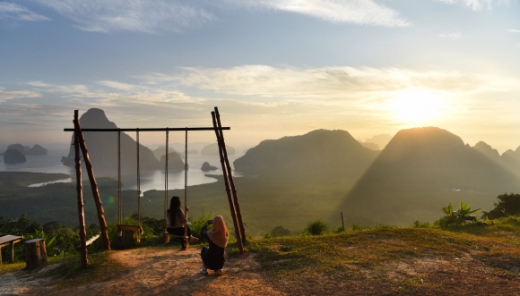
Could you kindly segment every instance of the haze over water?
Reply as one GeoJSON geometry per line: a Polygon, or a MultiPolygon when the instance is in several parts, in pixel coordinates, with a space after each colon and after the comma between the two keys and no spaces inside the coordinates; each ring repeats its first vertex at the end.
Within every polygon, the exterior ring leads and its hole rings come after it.
{"type": "MultiPolygon", "coordinates": [[[[60,151],[56,150],[50,150],[46,156],[26,156],[28,162],[17,164],[6,164],[0,160],[0,171],[26,172],[49,173],[60,173],[69,174],[73,180],[75,177],[75,168],[66,166],[61,163],[61,158],[69,153],[65,150],[60,151]]],[[[188,163],[191,169],[188,170],[188,186],[216,182],[216,178],[208,177],[205,174],[218,175],[222,175],[222,172],[218,156],[191,154],[188,157],[188,163]],[[199,169],[206,160],[209,164],[218,168],[217,170],[206,172],[199,169]]],[[[153,171],[142,171],[140,177],[140,185],[142,193],[149,190],[165,190],[165,177],[164,170],[155,170],[153,171]]],[[[168,189],[183,189],[185,182],[185,176],[184,172],[174,173],[170,172],[168,175],[168,189]]],[[[137,175],[133,174],[129,175],[122,172],[122,176],[123,190],[136,189],[137,175]]],[[[94,171],[97,177],[110,177],[117,181],[117,174],[113,176],[107,176],[100,172],[97,175],[95,166],[94,171]]],[[[242,155],[229,155],[230,163],[242,155]]],[[[83,169],[83,177],[87,179],[87,173],[83,169]]]]}

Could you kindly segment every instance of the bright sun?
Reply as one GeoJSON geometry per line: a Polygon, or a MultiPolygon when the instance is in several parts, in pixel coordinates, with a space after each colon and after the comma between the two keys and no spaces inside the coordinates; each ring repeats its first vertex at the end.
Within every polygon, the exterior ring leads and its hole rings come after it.
{"type": "Polygon", "coordinates": [[[424,90],[409,90],[401,92],[392,99],[390,103],[389,109],[393,111],[395,116],[400,121],[411,124],[417,124],[426,123],[440,116],[443,105],[443,101],[440,95],[424,90]]]}

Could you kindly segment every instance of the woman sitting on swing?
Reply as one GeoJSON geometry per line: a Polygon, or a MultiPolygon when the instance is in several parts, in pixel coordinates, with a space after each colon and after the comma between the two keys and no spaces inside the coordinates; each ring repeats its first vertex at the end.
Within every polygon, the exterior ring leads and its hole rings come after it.
{"type": "MultiPolygon", "coordinates": [[[[199,239],[191,235],[191,231],[187,224],[188,222],[184,213],[181,208],[181,202],[179,196],[172,196],[170,203],[170,207],[167,211],[167,215],[168,225],[167,229],[168,233],[174,235],[183,237],[182,242],[182,250],[186,249],[187,245],[187,240],[185,236],[185,226],[186,228],[186,234],[190,242],[197,242],[199,239]]],[[[188,211],[188,208],[185,210],[188,211]]]]}

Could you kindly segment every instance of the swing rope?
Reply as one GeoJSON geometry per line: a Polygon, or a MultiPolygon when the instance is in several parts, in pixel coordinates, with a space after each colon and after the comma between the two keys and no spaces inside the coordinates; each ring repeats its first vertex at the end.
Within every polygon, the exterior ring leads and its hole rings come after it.
{"type": "MultiPolygon", "coordinates": [[[[185,180],[184,189],[185,189],[184,193],[185,213],[185,218],[188,222],[188,211],[187,196],[187,192],[188,172],[188,153],[187,149],[188,145],[188,132],[186,129],[185,134],[185,180]]],[[[184,230],[184,236],[187,237],[188,235],[188,225],[186,221],[186,224],[184,230]]]]}
{"type": "Polygon", "coordinates": [[[164,211],[165,229],[165,233],[167,233],[168,222],[167,218],[168,200],[168,162],[169,142],[169,132],[167,129],[166,134],[166,147],[165,166],[165,184],[164,203],[164,211]]]}
{"type": "Polygon", "coordinates": [[[121,132],[119,128],[118,133],[118,224],[122,224],[122,194],[121,169],[121,132]]]}
{"type": "Polygon", "coordinates": [[[137,186],[138,204],[138,224],[141,228],[141,200],[140,181],[140,169],[139,150],[139,130],[137,127],[136,134],[136,139],[137,151],[136,149],[137,157],[137,186]]]}

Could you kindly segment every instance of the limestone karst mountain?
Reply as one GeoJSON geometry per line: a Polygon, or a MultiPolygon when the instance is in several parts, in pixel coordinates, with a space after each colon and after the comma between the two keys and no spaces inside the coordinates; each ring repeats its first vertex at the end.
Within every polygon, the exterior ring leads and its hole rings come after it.
{"type": "MultiPolygon", "coordinates": [[[[212,144],[210,144],[203,147],[200,152],[201,155],[219,155],[219,150],[217,142],[212,144]]],[[[226,145],[226,150],[228,155],[234,155],[235,153],[235,148],[234,148],[230,146],[226,145]]]]}
{"type": "Polygon", "coordinates": [[[501,156],[501,158],[506,167],[507,167],[518,176],[520,177],[520,145],[515,151],[511,150],[508,150],[504,152],[501,156]]]}
{"type": "MultiPolygon", "coordinates": [[[[153,150],[153,152],[154,156],[158,159],[160,160],[166,153],[166,146],[160,146],[153,150]]],[[[171,147],[169,147],[168,150],[169,153],[176,152],[174,153],[178,153],[176,150],[171,147]]]]}
{"type": "Polygon", "coordinates": [[[489,145],[482,141],[479,141],[473,148],[481,153],[504,168],[520,177],[520,147],[517,148],[516,151],[508,150],[501,155],[499,153],[496,149],[494,149],[489,145]]]}
{"type": "Polygon", "coordinates": [[[359,178],[377,156],[378,152],[364,147],[347,132],[342,130],[316,130],[303,135],[283,138],[276,140],[265,140],[255,147],[248,150],[244,156],[235,160],[233,164],[236,171],[248,175],[258,175],[264,177],[287,178],[294,178],[309,177],[321,179],[343,180],[347,179],[351,180],[359,178]]]}
{"type": "Polygon", "coordinates": [[[392,136],[388,134],[380,134],[367,139],[362,143],[373,143],[377,145],[379,150],[381,150],[389,143],[392,138],[392,136]]]}
{"type": "MultiPolygon", "coordinates": [[[[96,173],[104,173],[114,175],[117,171],[118,157],[117,132],[83,132],[92,163],[96,173]]],[[[121,169],[123,173],[131,174],[136,172],[137,168],[137,146],[135,140],[125,133],[121,133],[121,169]]],[[[82,128],[109,128],[113,129],[117,128],[116,124],[108,120],[103,110],[95,108],[91,108],[81,116],[80,121],[82,128]]],[[[140,144],[139,147],[139,158],[140,170],[164,170],[164,162],[159,161],[150,149],[140,144]]],[[[71,146],[68,156],[62,158],[63,165],[74,166],[74,153],[73,146],[71,146]]],[[[183,170],[184,166],[182,160],[178,159],[181,161],[173,163],[170,159],[169,169],[174,171],[183,170]]]]}
{"type": "Polygon", "coordinates": [[[208,163],[209,162],[204,162],[201,167],[201,170],[206,172],[209,171],[213,171],[219,169],[215,166],[213,166],[208,163]]]}
{"type": "Polygon", "coordinates": [[[9,149],[3,154],[4,163],[9,164],[25,163],[27,160],[25,156],[22,152],[17,149],[9,149]]]}
{"type": "MultiPolygon", "coordinates": [[[[7,147],[7,150],[17,150],[23,154],[24,155],[34,155],[38,156],[43,155],[47,155],[47,149],[46,149],[41,146],[37,144],[36,144],[31,148],[27,146],[25,146],[21,144],[12,144],[7,147]]],[[[0,154],[2,154],[2,155],[6,152],[0,154]]]]}
{"type": "Polygon", "coordinates": [[[36,143],[33,147],[26,151],[26,155],[47,155],[47,149],[37,144],[36,143]]]}
{"type": "MultiPolygon", "coordinates": [[[[440,128],[428,127],[403,130],[397,133],[352,190],[346,195],[341,210],[347,212],[347,220],[363,223],[412,224],[413,219],[434,220],[442,215],[441,208],[451,202],[455,203],[459,202],[470,203],[473,208],[490,208],[496,196],[505,192],[520,190],[520,180],[513,174],[481,152],[465,144],[460,137],[440,128]]],[[[491,153],[495,154],[489,148],[482,148],[491,153]]]]}
{"type": "MultiPolygon", "coordinates": [[[[180,172],[184,170],[184,163],[182,159],[180,154],[177,152],[172,152],[168,153],[168,171],[173,172],[180,172]]],[[[166,160],[166,155],[162,155],[160,161],[163,165],[164,164],[166,160]]]]}

